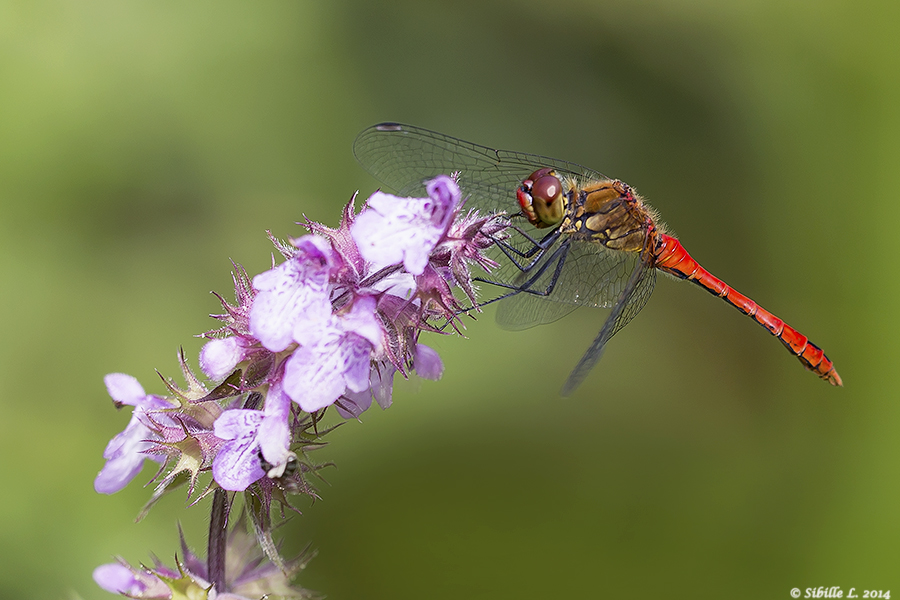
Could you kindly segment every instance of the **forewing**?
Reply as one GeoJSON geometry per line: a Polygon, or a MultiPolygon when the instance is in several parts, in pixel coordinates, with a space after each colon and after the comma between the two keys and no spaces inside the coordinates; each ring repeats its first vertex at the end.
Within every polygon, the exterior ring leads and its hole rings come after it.
{"type": "Polygon", "coordinates": [[[577,164],[542,156],[512,151],[498,150],[414,126],[394,123],[383,123],[368,128],[358,135],[354,143],[354,154],[362,166],[374,177],[401,195],[416,196],[424,194],[424,182],[438,175],[459,172],[459,183],[467,206],[490,212],[504,211],[508,214],[516,214],[519,209],[516,199],[516,189],[526,177],[539,168],[554,167],[561,176],[569,175],[589,180],[604,179],[601,174],[577,164]]]}

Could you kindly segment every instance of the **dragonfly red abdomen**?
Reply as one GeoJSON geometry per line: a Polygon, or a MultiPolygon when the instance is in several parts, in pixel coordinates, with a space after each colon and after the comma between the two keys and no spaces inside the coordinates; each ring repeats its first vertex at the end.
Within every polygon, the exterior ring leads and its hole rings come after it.
{"type": "Polygon", "coordinates": [[[835,369],[832,362],[817,345],[813,344],[809,339],[776,316],[763,308],[751,299],[736,291],[705,269],[690,255],[676,238],[660,233],[654,252],[654,266],[679,278],[692,281],[716,296],[720,297],[743,313],[749,316],[775,336],[779,338],[788,350],[797,357],[805,367],[835,386],[842,386],[842,381],[835,369]]]}

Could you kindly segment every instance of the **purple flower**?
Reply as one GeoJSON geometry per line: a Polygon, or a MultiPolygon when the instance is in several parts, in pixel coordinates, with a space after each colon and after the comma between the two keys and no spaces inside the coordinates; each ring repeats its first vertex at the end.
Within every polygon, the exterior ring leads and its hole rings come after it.
{"type": "Polygon", "coordinates": [[[153,573],[135,569],[123,563],[111,563],[98,566],[93,572],[93,579],[101,588],[109,592],[123,595],[133,598],[167,599],[171,597],[171,589],[153,573]]]}
{"type": "Polygon", "coordinates": [[[210,382],[196,376],[183,352],[178,359],[186,386],[166,377],[167,398],[148,395],[132,376],[109,374],[105,383],[116,404],[135,406],[131,422],[105,449],[106,464],[94,483],[98,492],[113,494],[138,474],[146,457],[166,464],[157,472],[155,489],[143,512],[187,481],[189,498],[194,498],[198,478],[211,470],[213,479],[198,495],[214,494],[214,507],[233,498],[228,492],[248,491],[245,503],[252,525],[242,516],[224,541],[228,511],[214,510],[210,528],[210,551],[217,550],[208,564],[182,546],[183,559],[172,570],[161,563],[136,569],[122,562],[97,567],[93,578],[106,590],[135,598],[203,597],[238,600],[271,596],[301,598],[313,596],[289,583],[312,555],[306,553],[289,562],[282,559],[272,533],[277,524],[276,509],[296,511],[289,496],[300,494],[318,497],[308,478],[331,464],[311,461],[308,453],[325,445],[322,436],[332,429],[319,420],[332,403],[343,418],[357,418],[375,402],[384,410],[391,405],[394,376],[408,377],[414,371],[423,378],[438,380],[444,369],[438,353],[418,341],[423,332],[440,333],[445,320],[459,333],[462,314],[477,306],[472,265],[488,270],[498,265],[484,253],[507,233],[508,220],[471,211],[459,218],[460,190],[453,178],[440,176],[426,183],[427,198],[400,198],[376,191],[358,216],[350,200],[336,229],[307,220],[308,235],[285,242],[268,235],[284,262],[253,278],[234,262],[235,304],[223,300],[218,328],[202,334],[208,341],[200,351],[199,366],[210,382]],[[227,556],[224,570],[218,559],[227,556]]]}
{"type": "Polygon", "coordinates": [[[460,196],[459,186],[450,177],[442,175],[427,183],[428,198],[402,198],[381,192],[376,192],[369,198],[367,208],[356,219],[350,229],[363,257],[377,267],[402,263],[408,272],[414,275],[421,274],[428,262],[431,252],[445,234],[453,218],[460,196]]]}
{"type": "Polygon", "coordinates": [[[313,412],[334,403],[347,388],[352,392],[361,392],[369,388],[369,372],[372,353],[380,348],[383,335],[380,323],[375,315],[376,299],[370,296],[363,296],[356,299],[349,310],[323,318],[307,315],[297,320],[293,336],[300,346],[287,361],[284,376],[285,392],[307,412],[313,412]]]}
{"type": "Polygon", "coordinates": [[[124,488],[140,471],[146,458],[162,463],[163,459],[143,452],[154,446],[153,441],[160,439],[144,422],[146,411],[172,407],[161,397],[146,394],[136,378],[125,374],[115,373],[107,375],[104,379],[108,392],[117,405],[130,405],[135,407],[130,421],[124,430],[113,438],[108,444],[103,455],[107,462],[96,478],[94,484],[95,490],[100,493],[112,494],[124,488]]]}
{"type": "Polygon", "coordinates": [[[437,352],[431,348],[420,343],[416,345],[414,360],[414,369],[419,376],[428,379],[437,381],[442,377],[443,369],[443,364],[437,352]]]}
{"type": "Polygon", "coordinates": [[[266,475],[259,457],[261,453],[266,462],[277,468],[284,468],[292,454],[289,448],[291,436],[288,424],[290,412],[290,399],[284,392],[279,381],[268,389],[264,410],[235,409],[224,411],[214,423],[214,434],[227,442],[222,446],[213,462],[213,477],[222,488],[231,491],[243,491],[251,484],[266,475]]]}
{"type": "Polygon", "coordinates": [[[282,264],[253,278],[253,286],[257,291],[250,312],[250,331],[269,351],[278,352],[284,350],[293,342],[292,333],[296,321],[303,317],[321,317],[330,313],[331,309],[329,294],[329,274],[333,266],[333,257],[330,245],[325,239],[314,235],[307,235],[293,242],[298,251],[282,264]]]}
{"type": "Polygon", "coordinates": [[[181,536],[181,557],[176,556],[174,569],[155,558],[152,565],[141,564],[137,569],[119,558],[117,563],[101,565],[94,570],[93,579],[104,590],[131,598],[151,600],[193,599],[226,600],[249,600],[261,598],[289,598],[297,600],[310,600],[319,596],[292,583],[292,579],[307,566],[316,552],[305,551],[292,559],[272,561],[272,556],[265,553],[254,536],[253,528],[248,525],[246,511],[233,518],[222,549],[227,558],[224,581],[214,584],[211,580],[206,557],[195,554],[181,536]]]}

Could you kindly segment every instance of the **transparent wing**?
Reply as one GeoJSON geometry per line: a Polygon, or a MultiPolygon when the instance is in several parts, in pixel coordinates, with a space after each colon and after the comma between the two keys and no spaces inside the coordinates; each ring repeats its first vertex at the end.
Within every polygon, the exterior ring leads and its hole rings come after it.
{"type": "Polygon", "coordinates": [[[516,198],[516,189],[526,177],[539,168],[553,167],[562,175],[570,175],[590,180],[605,179],[604,175],[574,163],[532,154],[494,149],[414,126],[394,123],[383,123],[368,128],[358,135],[354,143],[354,155],[362,166],[374,177],[401,195],[416,196],[424,191],[424,182],[440,174],[448,175],[456,171],[460,172],[459,183],[468,207],[475,207],[482,211],[516,213],[519,209],[516,198]]]}
{"type": "MultiPolygon", "coordinates": [[[[518,213],[516,190],[525,178],[537,169],[553,166],[561,176],[570,175],[586,180],[606,179],[602,174],[574,163],[548,157],[512,151],[498,150],[411,125],[384,123],[367,128],[354,141],[354,154],[362,166],[378,180],[402,195],[424,194],[424,182],[438,175],[459,172],[459,182],[467,206],[486,212],[518,213]]],[[[573,241],[562,277],[550,296],[519,294],[503,312],[509,314],[502,324],[517,329],[557,320],[578,306],[611,306],[621,285],[609,294],[601,290],[622,268],[616,268],[616,259],[587,243],[573,241]],[[538,308],[542,300],[550,300],[569,306],[538,308]]],[[[497,247],[488,253],[503,266],[490,274],[490,279],[505,285],[520,285],[532,275],[522,273],[497,247]]],[[[514,234],[507,244],[523,253],[535,248],[528,238],[514,234]]],[[[553,272],[552,266],[529,289],[547,289],[553,272]]],[[[546,234],[522,220],[516,222],[529,236],[536,237],[546,234]]],[[[556,246],[543,253],[544,260],[549,260],[556,246]]],[[[542,266],[540,262],[529,272],[532,274],[542,266]]],[[[531,260],[521,256],[520,265],[531,260]]]]}
{"type": "Polygon", "coordinates": [[[655,285],[656,270],[650,266],[646,260],[640,260],[636,265],[624,287],[621,292],[620,296],[597,336],[567,379],[561,391],[561,396],[567,396],[574,392],[600,359],[606,344],[615,334],[632,320],[642,309],[646,305],[655,285]]]}
{"type": "Polygon", "coordinates": [[[514,286],[528,289],[500,302],[497,313],[497,321],[504,328],[518,330],[556,321],[580,306],[612,308],[619,299],[640,259],[636,253],[610,251],[601,245],[588,241],[565,238],[560,242],[546,251],[542,259],[547,264],[538,264],[528,273],[523,272],[509,261],[502,262],[500,267],[486,278],[514,286]],[[557,275],[555,261],[564,260],[564,267],[557,275]],[[564,245],[568,247],[564,257],[555,252],[564,245]],[[535,281],[528,283],[542,267],[543,271],[535,281]],[[540,295],[552,286],[549,296],[540,295]]]}

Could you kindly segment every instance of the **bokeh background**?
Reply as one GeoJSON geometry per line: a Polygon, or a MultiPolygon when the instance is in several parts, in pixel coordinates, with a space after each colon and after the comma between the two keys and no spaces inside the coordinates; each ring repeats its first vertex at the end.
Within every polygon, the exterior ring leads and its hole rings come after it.
{"type": "Polygon", "coordinates": [[[91,569],[119,554],[135,564],[157,555],[172,563],[180,520],[193,547],[204,548],[207,505],[186,509],[183,494],[167,497],[138,525],[133,521],[148,494],[149,466],[127,490],[108,498],[91,489],[104,446],[130,416],[112,409],[101,378],[114,370],[136,375],[150,392],[163,392],[155,369],[176,377],[179,346],[194,360],[217,303],[210,290],[231,294],[229,257],[258,273],[271,261],[266,228],[283,237],[299,234],[302,215],[335,225],[342,205],[357,188],[366,197],[378,185],[354,161],[350,148],[356,132],[383,119],[408,122],[497,147],[547,154],[591,166],[638,187],[704,266],[812,337],[835,362],[847,387],[835,390],[805,370],[757,325],[694,286],[663,278],[644,312],[612,341],[602,362],[573,398],[557,397],[562,381],[600,327],[604,314],[584,309],[553,325],[515,333],[499,330],[490,310],[467,328],[468,338],[431,339],[447,366],[443,381],[398,384],[394,406],[340,428],[318,458],[336,462],[318,501],[285,529],[289,549],[312,544],[319,552],[300,582],[335,599],[550,598],[789,598],[790,589],[824,586],[900,592],[900,401],[895,380],[898,366],[897,174],[900,157],[900,8],[890,0],[640,0],[393,2],[382,1],[38,2],[0,3],[0,482],[0,598],[111,598],[90,580],[91,569]]]}

